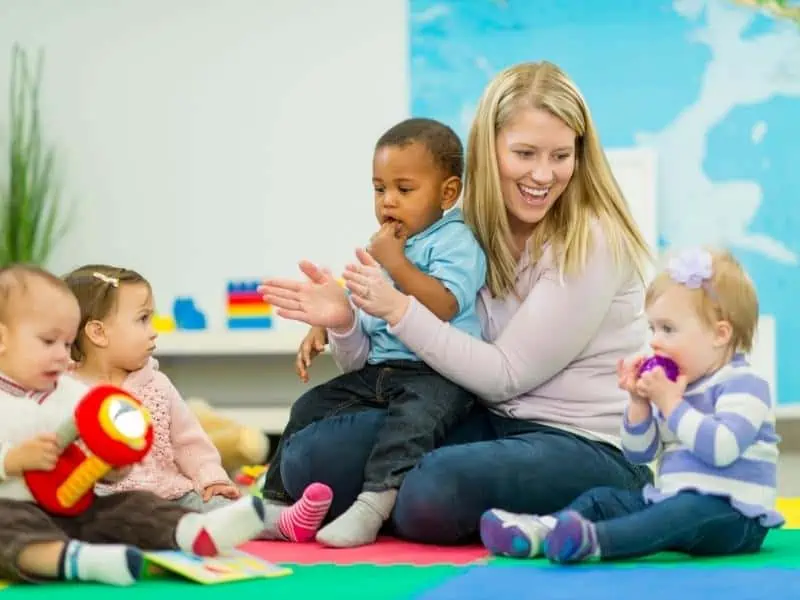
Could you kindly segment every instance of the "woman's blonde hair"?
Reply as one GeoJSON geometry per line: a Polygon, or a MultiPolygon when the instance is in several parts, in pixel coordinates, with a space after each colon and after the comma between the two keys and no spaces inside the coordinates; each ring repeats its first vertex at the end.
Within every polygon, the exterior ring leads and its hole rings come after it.
{"type": "MultiPolygon", "coordinates": [[[[733,351],[749,353],[752,349],[759,316],[759,303],[754,285],[741,265],[729,251],[716,249],[705,249],[693,252],[707,252],[710,256],[710,274],[699,287],[691,288],[693,306],[698,316],[708,327],[713,327],[718,321],[726,321],[731,325],[732,333],[730,345],[733,351]]],[[[648,287],[645,298],[645,307],[649,307],[670,288],[682,284],[669,267],[657,274],[648,287]]]]}
{"type": "Polygon", "coordinates": [[[71,356],[74,361],[84,360],[86,353],[85,327],[89,321],[101,321],[107,318],[116,308],[118,300],[120,285],[143,284],[150,286],[149,282],[138,272],[128,269],[101,264],[89,264],[74,270],[64,277],[64,281],[76,297],[80,308],[81,318],[77,336],[71,348],[71,356]]]}
{"type": "Polygon", "coordinates": [[[547,242],[551,244],[556,265],[564,273],[578,273],[585,264],[591,248],[591,227],[593,219],[599,222],[616,261],[631,263],[643,279],[650,253],[609,166],[585,100],[575,84],[554,64],[547,62],[517,64],[501,72],[489,83],[482,96],[469,134],[463,207],[466,222],[472,227],[487,256],[487,284],[493,296],[504,296],[514,288],[516,261],[508,217],[501,189],[496,148],[496,136],[520,111],[533,108],[546,110],[569,126],[576,133],[576,161],[574,173],[561,196],[533,231],[530,247],[533,261],[539,260],[547,242]]]}

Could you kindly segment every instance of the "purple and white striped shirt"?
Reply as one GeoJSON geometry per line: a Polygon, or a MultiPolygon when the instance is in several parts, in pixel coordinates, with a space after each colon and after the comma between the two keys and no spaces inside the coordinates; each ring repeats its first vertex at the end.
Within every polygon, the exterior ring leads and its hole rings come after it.
{"type": "Polygon", "coordinates": [[[632,426],[628,420],[627,409],[623,420],[622,445],[626,456],[633,462],[648,463],[659,458],[656,486],[647,486],[643,492],[647,501],[656,502],[682,491],[690,490],[728,498],[732,506],[748,517],[758,518],[764,526],[775,527],[783,524],[783,517],[774,510],[777,493],[778,436],[775,429],[775,412],[767,382],[756,374],[742,355],[737,354],[732,361],[713,374],[700,379],[687,387],[682,401],[666,420],[654,406],[649,420],[632,426]]]}

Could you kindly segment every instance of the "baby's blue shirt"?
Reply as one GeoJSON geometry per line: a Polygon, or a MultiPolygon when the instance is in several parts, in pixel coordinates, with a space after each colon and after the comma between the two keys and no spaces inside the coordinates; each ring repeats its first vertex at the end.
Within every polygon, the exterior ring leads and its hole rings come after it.
{"type": "MultiPolygon", "coordinates": [[[[439,220],[423,231],[409,238],[405,245],[405,254],[408,260],[422,272],[439,280],[454,296],[458,303],[459,311],[451,321],[451,325],[476,337],[481,338],[481,328],[476,309],[477,295],[486,278],[486,261],[484,253],[471,230],[464,222],[461,210],[457,208],[449,211],[439,220]]],[[[367,361],[370,365],[390,360],[420,360],[417,356],[389,332],[385,321],[359,311],[360,326],[370,340],[370,349],[367,361]]]]}

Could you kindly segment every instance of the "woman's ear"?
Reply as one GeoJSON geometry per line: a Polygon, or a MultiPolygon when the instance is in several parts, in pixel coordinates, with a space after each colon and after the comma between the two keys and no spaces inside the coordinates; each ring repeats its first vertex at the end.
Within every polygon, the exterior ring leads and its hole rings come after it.
{"type": "Polygon", "coordinates": [[[445,180],[442,185],[441,202],[441,207],[444,211],[448,210],[454,206],[458,200],[460,196],[462,188],[462,182],[460,177],[452,176],[445,180]]]}
{"type": "Polygon", "coordinates": [[[108,339],[105,326],[103,322],[98,320],[88,320],[84,327],[84,334],[89,342],[95,346],[102,348],[105,348],[108,344],[108,339]]]}

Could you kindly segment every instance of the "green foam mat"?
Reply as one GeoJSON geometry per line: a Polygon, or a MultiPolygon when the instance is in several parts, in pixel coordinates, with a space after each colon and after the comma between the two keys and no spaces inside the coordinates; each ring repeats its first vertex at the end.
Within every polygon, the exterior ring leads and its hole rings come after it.
{"type": "Polygon", "coordinates": [[[131,587],[119,588],[87,583],[16,584],[0,591],[0,600],[13,600],[17,598],[52,600],[102,600],[112,597],[116,600],[165,598],[188,594],[192,599],[229,597],[234,598],[316,598],[359,600],[405,600],[437,585],[454,576],[464,572],[464,568],[445,566],[414,567],[408,566],[373,566],[365,565],[343,566],[322,565],[292,567],[294,573],[284,577],[211,585],[204,585],[173,578],[162,578],[142,581],[131,587]]]}

